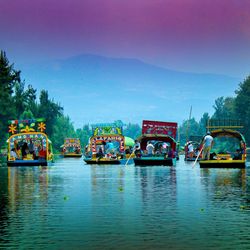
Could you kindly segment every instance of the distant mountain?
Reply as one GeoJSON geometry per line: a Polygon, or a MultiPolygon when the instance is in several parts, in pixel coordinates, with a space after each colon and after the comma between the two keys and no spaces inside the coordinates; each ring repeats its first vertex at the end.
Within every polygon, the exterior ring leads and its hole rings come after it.
{"type": "Polygon", "coordinates": [[[141,119],[153,119],[167,121],[176,121],[180,122],[188,117],[189,110],[191,105],[193,106],[194,116],[199,117],[205,112],[211,112],[214,101],[217,97],[224,96],[233,96],[241,79],[217,74],[200,74],[175,71],[145,63],[135,59],[111,58],[95,55],[85,54],[78,56],[69,58],[64,60],[60,60],[45,62],[22,69],[22,73],[27,82],[39,89],[47,89],[51,97],[62,104],[65,109],[65,113],[69,115],[78,127],[85,123],[104,122],[120,119],[126,122],[136,122],[141,123],[141,119]]]}

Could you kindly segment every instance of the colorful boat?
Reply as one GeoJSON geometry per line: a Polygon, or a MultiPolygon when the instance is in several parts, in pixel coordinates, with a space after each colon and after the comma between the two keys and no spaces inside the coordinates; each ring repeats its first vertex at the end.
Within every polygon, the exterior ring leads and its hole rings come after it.
{"type": "Polygon", "coordinates": [[[177,149],[176,132],[177,134],[177,123],[172,122],[168,122],[152,121],[144,120],[142,124],[142,136],[137,139],[140,144],[141,149],[141,153],[136,152],[136,156],[133,159],[135,165],[146,166],[157,166],[161,165],[168,166],[172,166],[176,164],[176,159],[178,154],[177,149]],[[147,146],[149,142],[153,144],[154,150],[153,154],[148,154],[147,150],[147,146]]]}
{"type": "Polygon", "coordinates": [[[64,140],[64,144],[61,146],[62,150],[62,156],[65,157],[82,157],[82,154],[80,140],[79,138],[65,138],[64,140]]]}
{"type": "Polygon", "coordinates": [[[8,166],[46,166],[53,161],[52,145],[45,132],[46,128],[45,119],[28,119],[26,120],[13,120],[9,121],[9,137],[7,141],[8,146],[7,163],[8,166]]]}
{"type": "Polygon", "coordinates": [[[210,131],[211,135],[214,139],[214,145],[210,152],[210,160],[200,160],[199,163],[201,168],[246,168],[246,142],[244,137],[240,131],[244,128],[240,121],[232,120],[210,120],[207,129],[210,131]]]}
{"type": "Polygon", "coordinates": [[[107,164],[111,165],[115,164],[121,164],[125,163],[126,159],[125,148],[125,138],[122,133],[122,124],[118,123],[105,123],[99,124],[92,125],[93,136],[89,139],[89,147],[88,145],[89,151],[85,155],[84,161],[88,164],[107,164]]]}
{"type": "MultiPolygon", "coordinates": [[[[190,136],[189,139],[185,145],[184,150],[184,160],[187,161],[195,161],[198,155],[201,148],[200,149],[201,142],[203,138],[203,136],[190,136]],[[193,154],[190,154],[188,148],[191,143],[193,147],[193,154]]],[[[202,159],[202,155],[200,154],[197,160],[198,161],[202,159]]]]}

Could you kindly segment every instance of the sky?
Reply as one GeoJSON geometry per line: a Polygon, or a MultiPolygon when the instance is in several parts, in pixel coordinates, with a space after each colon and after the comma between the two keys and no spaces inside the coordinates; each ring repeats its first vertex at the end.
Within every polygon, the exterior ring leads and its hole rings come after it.
{"type": "Polygon", "coordinates": [[[64,59],[86,53],[118,58],[134,58],[158,66],[179,71],[199,73],[214,73],[236,77],[243,79],[249,74],[250,62],[250,0],[244,0],[101,0],[0,0],[0,49],[6,51],[8,57],[22,72],[22,67],[44,61],[64,59]]]}
{"type": "Polygon", "coordinates": [[[177,70],[192,72],[203,72],[217,73],[241,77],[245,77],[249,72],[250,60],[250,1],[245,0],[125,0],[12,0],[0,0],[0,48],[6,51],[8,56],[18,64],[32,63],[41,60],[64,58],[84,53],[91,53],[104,56],[137,58],[149,63],[177,70]]]}

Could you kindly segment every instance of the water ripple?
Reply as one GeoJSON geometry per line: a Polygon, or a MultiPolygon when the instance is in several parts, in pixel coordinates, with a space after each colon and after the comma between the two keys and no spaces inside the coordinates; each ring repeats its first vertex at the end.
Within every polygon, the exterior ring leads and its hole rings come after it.
{"type": "Polygon", "coordinates": [[[126,166],[95,166],[85,165],[82,159],[60,159],[51,167],[42,167],[0,168],[0,249],[148,249],[250,249],[250,230],[248,225],[250,210],[250,189],[249,168],[243,170],[235,169],[200,169],[198,165],[192,169],[192,164],[184,162],[182,157],[175,167],[136,167],[132,165],[126,166]]]}

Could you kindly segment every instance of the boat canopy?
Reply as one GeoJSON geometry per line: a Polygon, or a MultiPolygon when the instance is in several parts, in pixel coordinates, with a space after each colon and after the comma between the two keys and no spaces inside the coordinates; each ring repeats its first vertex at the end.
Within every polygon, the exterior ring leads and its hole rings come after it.
{"type": "Polygon", "coordinates": [[[216,137],[230,137],[239,138],[237,139],[244,141],[242,142],[246,143],[244,136],[239,132],[235,130],[227,129],[217,129],[219,130],[215,130],[211,131],[211,136],[215,138],[216,137]]]}
{"type": "Polygon", "coordinates": [[[110,134],[108,135],[102,135],[92,136],[90,139],[90,144],[92,153],[96,153],[97,151],[97,145],[103,145],[107,143],[108,142],[118,142],[119,146],[119,149],[120,153],[124,152],[125,150],[125,137],[122,135],[115,134],[115,135],[110,134]]]}

